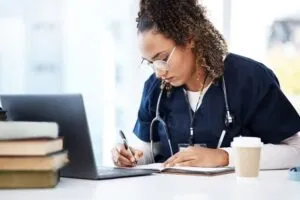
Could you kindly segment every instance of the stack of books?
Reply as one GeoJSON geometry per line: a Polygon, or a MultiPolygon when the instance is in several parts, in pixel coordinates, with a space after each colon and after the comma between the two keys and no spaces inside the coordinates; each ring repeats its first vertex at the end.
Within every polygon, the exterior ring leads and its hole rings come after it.
{"type": "Polygon", "coordinates": [[[65,166],[69,162],[67,150],[64,149],[63,144],[63,138],[58,136],[59,128],[57,124],[52,122],[20,122],[4,121],[0,123],[0,188],[51,188],[56,186],[59,181],[59,170],[65,166]]]}

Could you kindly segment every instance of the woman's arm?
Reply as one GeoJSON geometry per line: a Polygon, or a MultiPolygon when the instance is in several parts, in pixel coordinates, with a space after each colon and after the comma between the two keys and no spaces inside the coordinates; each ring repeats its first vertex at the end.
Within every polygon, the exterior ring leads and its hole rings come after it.
{"type": "MultiPolygon", "coordinates": [[[[271,144],[265,144],[261,151],[261,162],[260,169],[282,169],[294,167],[300,164],[300,132],[293,136],[284,140],[281,144],[277,145],[271,144]]],[[[136,138],[138,143],[137,148],[144,153],[142,158],[138,162],[139,165],[152,163],[152,157],[150,149],[150,145],[148,142],[144,142],[136,138]]],[[[234,158],[233,149],[229,147],[227,148],[221,148],[228,153],[229,157],[229,166],[233,168],[235,159],[234,158]]],[[[158,154],[160,147],[159,142],[154,142],[153,149],[154,155],[158,154]]]]}
{"type": "MultiPolygon", "coordinates": [[[[282,141],[281,144],[276,145],[272,144],[266,144],[262,147],[261,154],[261,159],[260,168],[263,169],[282,169],[294,167],[298,165],[300,165],[300,132],[298,132],[298,133],[282,141]]],[[[227,166],[234,166],[234,161],[235,159],[233,153],[233,149],[231,148],[221,148],[224,150],[228,153],[229,157],[229,165],[227,166]]]]}
{"type": "MultiPolygon", "coordinates": [[[[277,145],[271,144],[266,144],[262,147],[261,154],[261,160],[260,169],[282,169],[294,167],[300,165],[300,132],[293,136],[282,141],[282,143],[277,145]]],[[[138,162],[139,165],[148,164],[152,163],[152,157],[150,147],[150,143],[143,141],[136,137],[135,138],[136,149],[143,151],[143,156],[138,162]]],[[[235,159],[234,157],[233,150],[231,147],[221,148],[228,153],[229,157],[229,166],[233,168],[235,159]]],[[[153,150],[155,156],[159,153],[160,145],[158,141],[153,144],[153,150]]]]}

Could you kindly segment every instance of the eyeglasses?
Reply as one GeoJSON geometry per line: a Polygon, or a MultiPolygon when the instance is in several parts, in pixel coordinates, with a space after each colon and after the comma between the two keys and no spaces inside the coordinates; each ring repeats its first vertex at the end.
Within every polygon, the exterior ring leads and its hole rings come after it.
{"type": "Polygon", "coordinates": [[[169,62],[171,59],[174,52],[175,52],[176,46],[172,49],[172,50],[167,60],[168,61],[160,60],[156,60],[152,62],[146,61],[148,60],[143,59],[141,63],[142,66],[147,65],[145,66],[149,67],[156,72],[160,73],[164,73],[169,70],[169,62]]]}

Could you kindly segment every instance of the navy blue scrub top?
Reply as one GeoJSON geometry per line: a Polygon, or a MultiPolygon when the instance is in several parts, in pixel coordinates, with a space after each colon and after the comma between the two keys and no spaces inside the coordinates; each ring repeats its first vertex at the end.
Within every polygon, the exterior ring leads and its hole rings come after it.
{"type": "MultiPolygon", "coordinates": [[[[227,132],[221,147],[229,147],[233,138],[240,135],[258,137],[265,143],[271,143],[276,144],[300,131],[300,116],[288,100],[281,90],[277,79],[273,72],[263,64],[248,58],[238,55],[229,53],[224,62],[224,74],[226,85],[229,108],[235,119],[233,126],[227,129],[227,132]]],[[[216,148],[222,131],[225,127],[225,107],[224,96],[222,88],[222,80],[221,78],[212,84],[205,94],[201,105],[196,112],[194,122],[194,143],[204,143],[210,148],[216,148]]],[[[189,105],[185,99],[185,94],[182,87],[177,87],[172,89],[171,95],[168,97],[165,91],[161,101],[160,113],[167,125],[174,153],[178,152],[178,144],[183,143],[188,143],[190,134],[189,127],[190,129],[189,105]]],[[[160,90],[160,80],[153,74],[145,83],[137,120],[134,129],[134,133],[142,140],[146,142],[150,142],[150,124],[155,115],[157,101],[160,90]]],[[[160,142],[162,148],[160,154],[155,158],[156,162],[162,162],[171,156],[165,133],[160,125],[154,128],[154,142],[160,142]]]]}

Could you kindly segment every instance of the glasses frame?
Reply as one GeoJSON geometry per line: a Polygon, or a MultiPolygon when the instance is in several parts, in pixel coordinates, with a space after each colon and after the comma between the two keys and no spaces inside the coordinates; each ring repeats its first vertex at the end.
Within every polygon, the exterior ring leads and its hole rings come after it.
{"type": "MultiPolygon", "coordinates": [[[[150,67],[153,71],[158,72],[165,72],[169,70],[170,66],[170,64],[169,63],[176,49],[176,45],[172,50],[167,60],[168,61],[160,60],[156,60],[152,62],[149,62],[148,60],[147,66],[150,67]]],[[[145,59],[143,59],[141,63],[141,65],[142,65],[145,59]]]]}

